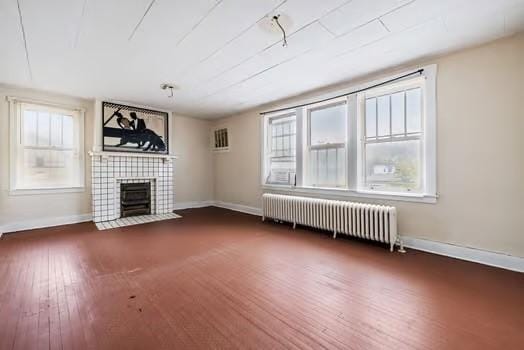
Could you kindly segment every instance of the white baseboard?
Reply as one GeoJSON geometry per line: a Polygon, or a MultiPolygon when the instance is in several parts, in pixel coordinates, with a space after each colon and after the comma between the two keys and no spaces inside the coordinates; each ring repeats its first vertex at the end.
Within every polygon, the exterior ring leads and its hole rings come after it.
{"type": "Polygon", "coordinates": [[[183,202],[175,203],[174,208],[174,210],[180,210],[192,208],[200,208],[204,207],[213,206],[215,202],[211,200],[206,200],[208,201],[199,201],[183,202]]]}
{"type": "MultiPolygon", "coordinates": [[[[459,259],[520,272],[524,272],[524,258],[472,248],[445,243],[411,237],[406,236],[402,236],[405,246],[410,248],[459,259]]],[[[77,223],[84,222],[93,220],[90,214],[76,215],[23,221],[11,223],[0,227],[0,237],[4,233],[21,231],[77,223]]],[[[213,206],[258,216],[262,216],[262,209],[233,203],[209,200],[207,201],[200,201],[176,203],[175,210],[213,206]]]]}
{"type": "Polygon", "coordinates": [[[92,220],[91,214],[82,214],[80,215],[65,216],[59,217],[54,217],[31,220],[20,221],[18,222],[9,223],[0,227],[0,238],[3,233],[8,233],[35,229],[49,227],[71,224],[90,221],[92,220]]]}
{"type": "Polygon", "coordinates": [[[402,236],[402,238],[406,247],[463,260],[475,262],[487,265],[506,269],[519,272],[524,272],[524,258],[514,256],[505,254],[461,246],[445,243],[410,237],[402,236]]]}
{"type": "MultiPolygon", "coordinates": [[[[405,247],[410,248],[459,259],[483,264],[519,272],[524,272],[524,258],[509,255],[505,254],[477,249],[445,243],[410,237],[402,236],[405,247]]],[[[262,210],[259,208],[251,207],[233,203],[228,203],[219,201],[215,201],[213,205],[219,207],[258,216],[262,216],[262,210]]]]}
{"type": "Polygon", "coordinates": [[[259,208],[242,205],[240,204],[230,203],[219,201],[215,201],[213,205],[214,206],[227,209],[244,213],[258,216],[262,216],[262,210],[259,208]]]}

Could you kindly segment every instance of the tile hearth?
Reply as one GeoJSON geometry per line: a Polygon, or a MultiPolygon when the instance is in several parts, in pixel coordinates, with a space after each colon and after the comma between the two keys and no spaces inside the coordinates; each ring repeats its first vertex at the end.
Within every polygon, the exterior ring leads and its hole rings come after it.
{"type": "Polygon", "coordinates": [[[99,230],[105,230],[115,228],[135,225],[153,222],[165,220],[181,218],[181,216],[174,213],[168,214],[148,215],[134,216],[125,218],[121,218],[114,220],[103,222],[97,222],[96,225],[99,230]]]}

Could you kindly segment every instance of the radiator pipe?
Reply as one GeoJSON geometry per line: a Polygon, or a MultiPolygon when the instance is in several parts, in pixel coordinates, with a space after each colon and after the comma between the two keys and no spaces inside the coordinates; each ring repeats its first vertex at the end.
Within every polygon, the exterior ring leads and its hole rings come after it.
{"type": "Polygon", "coordinates": [[[406,253],[406,249],[405,251],[403,241],[400,236],[397,239],[399,243],[399,247],[398,252],[401,253],[406,253]]]}

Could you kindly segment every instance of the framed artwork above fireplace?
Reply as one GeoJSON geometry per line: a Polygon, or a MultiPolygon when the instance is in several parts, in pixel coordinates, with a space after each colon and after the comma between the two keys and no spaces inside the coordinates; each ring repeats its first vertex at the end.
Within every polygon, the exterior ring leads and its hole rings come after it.
{"type": "Polygon", "coordinates": [[[166,112],[131,106],[110,102],[102,102],[102,108],[103,128],[102,132],[103,138],[102,147],[103,151],[143,153],[154,154],[169,154],[168,112],[166,112]]]}

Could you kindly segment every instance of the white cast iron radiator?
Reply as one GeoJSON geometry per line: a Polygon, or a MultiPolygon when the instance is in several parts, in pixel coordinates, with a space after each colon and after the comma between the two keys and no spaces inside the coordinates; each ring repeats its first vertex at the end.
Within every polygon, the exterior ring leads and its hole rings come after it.
{"type": "Polygon", "coordinates": [[[402,242],[397,235],[397,225],[396,208],[382,205],[374,205],[341,201],[265,193],[263,197],[263,221],[266,217],[293,223],[293,228],[298,224],[304,225],[333,232],[334,239],[337,234],[344,234],[389,244],[392,252],[397,239],[401,246],[399,251],[403,251],[402,242]]]}

